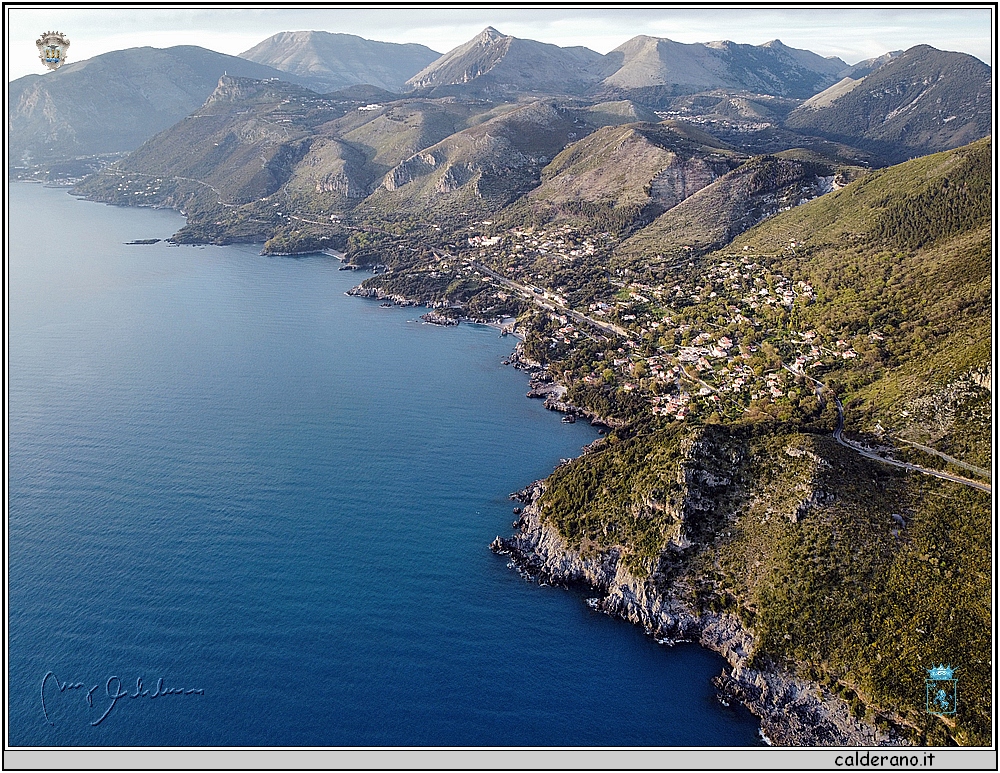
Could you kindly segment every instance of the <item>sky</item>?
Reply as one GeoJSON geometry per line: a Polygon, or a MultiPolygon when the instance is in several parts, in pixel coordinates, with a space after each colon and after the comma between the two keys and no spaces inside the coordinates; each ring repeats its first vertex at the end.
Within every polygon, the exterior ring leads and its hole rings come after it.
{"type": "Polygon", "coordinates": [[[35,40],[49,29],[65,33],[71,43],[66,61],[77,62],[108,51],[139,46],[196,45],[235,56],[277,32],[310,29],[353,34],[373,40],[420,43],[443,53],[475,36],[488,25],[503,33],[562,46],[583,45],[604,54],[636,35],[644,34],[687,43],[729,40],[739,43],[761,44],[777,38],[790,47],[808,49],[824,56],[838,56],[849,64],[923,43],[945,50],[969,53],[992,65],[992,9],[986,5],[890,6],[766,6],[706,4],[698,6],[617,6],[499,7],[479,4],[459,7],[409,6],[232,8],[185,6],[87,8],[39,4],[7,7],[7,79],[48,72],[39,60],[35,40]]]}

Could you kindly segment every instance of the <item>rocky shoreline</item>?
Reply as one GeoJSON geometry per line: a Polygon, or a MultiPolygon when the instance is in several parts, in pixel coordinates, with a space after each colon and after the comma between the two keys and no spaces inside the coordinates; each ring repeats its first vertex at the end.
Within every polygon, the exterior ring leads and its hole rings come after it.
{"type": "Polygon", "coordinates": [[[424,305],[418,302],[397,294],[387,293],[380,288],[366,288],[359,285],[346,291],[345,294],[351,296],[369,298],[380,300],[389,301],[398,306],[405,307],[414,307],[424,305]]]}
{"type": "Polygon", "coordinates": [[[607,428],[616,428],[624,424],[610,418],[601,416],[589,410],[579,407],[564,399],[569,387],[557,380],[537,362],[530,360],[524,356],[522,344],[519,343],[512,354],[502,362],[515,368],[529,373],[529,391],[525,394],[529,398],[543,399],[545,408],[578,418],[587,419],[592,425],[607,428]]]}
{"type": "MultiPolygon", "coordinates": [[[[385,292],[382,288],[370,288],[359,285],[346,291],[345,294],[350,296],[367,298],[384,301],[388,304],[401,307],[418,307],[423,306],[432,310],[421,316],[421,320],[427,323],[442,326],[454,326],[463,322],[485,325],[503,330],[504,326],[495,321],[466,316],[453,316],[443,313],[431,304],[419,301],[394,293],[385,292]]],[[[341,270],[354,270],[355,266],[341,266],[341,270]]],[[[517,333],[513,331],[512,335],[518,337],[517,333]]],[[[510,364],[506,359],[504,364],[510,364]]]]}
{"type": "MultiPolygon", "coordinates": [[[[563,587],[582,587],[594,594],[586,603],[594,609],[641,626],[661,644],[697,643],[722,655],[730,667],[713,680],[720,701],[727,705],[737,700],[761,720],[761,735],[768,744],[783,746],[885,746],[908,745],[907,739],[890,729],[887,733],[852,717],[846,703],[817,683],[809,682],[780,667],[749,666],[755,645],[753,634],[732,614],[697,611],[675,594],[661,592],[654,579],[637,580],[621,562],[620,552],[614,548],[589,558],[570,548],[554,528],[542,523],[538,503],[545,486],[541,480],[510,496],[524,507],[515,508],[517,534],[506,538],[498,536],[489,547],[494,553],[509,556],[509,565],[530,580],[563,587]]],[[[568,387],[554,378],[541,364],[525,357],[521,341],[504,363],[529,374],[528,398],[543,399],[546,409],[589,420],[594,425],[612,428],[619,424],[564,400],[568,387]]],[[[386,301],[398,306],[413,307],[425,304],[375,288],[357,287],[347,291],[348,295],[386,301]]],[[[431,324],[457,325],[459,320],[432,310],[420,318],[431,324]]],[[[582,450],[586,454],[602,442],[600,438],[582,450]]]]}
{"type": "Polygon", "coordinates": [[[669,591],[660,591],[654,578],[639,580],[624,567],[617,548],[586,557],[570,547],[554,528],[541,521],[539,501],[545,485],[540,481],[510,496],[525,505],[515,525],[520,531],[509,538],[497,537],[489,547],[494,553],[510,556],[510,565],[527,578],[550,585],[582,587],[595,594],[587,603],[594,609],[639,625],[660,643],[695,642],[724,656],[730,668],[714,680],[721,702],[739,701],[760,719],[762,735],[770,744],[784,746],[884,746],[909,745],[907,740],[892,730],[885,732],[853,718],[845,702],[816,683],[809,682],[777,666],[749,666],[755,646],[754,634],[745,628],[734,614],[699,612],[669,591]]]}
{"type": "Polygon", "coordinates": [[[431,324],[442,326],[457,326],[459,323],[459,319],[445,315],[439,312],[433,310],[425,314],[421,315],[420,319],[424,322],[431,324]]]}

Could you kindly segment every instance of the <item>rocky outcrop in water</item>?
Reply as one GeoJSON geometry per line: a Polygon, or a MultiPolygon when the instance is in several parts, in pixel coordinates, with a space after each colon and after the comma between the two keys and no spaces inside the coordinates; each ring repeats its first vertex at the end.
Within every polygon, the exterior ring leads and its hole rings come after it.
{"type": "Polygon", "coordinates": [[[527,357],[524,353],[523,342],[519,342],[509,357],[505,359],[503,364],[510,365],[516,369],[528,372],[536,371],[541,369],[541,364],[527,357]]]}
{"type": "Polygon", "coordinates": [[[457,326],[460,320],[435,311],[431,311],[421,316],[420,319],[427,323],[442,326],[457,326]]]}
{"type": "Polygon", "coordinates": [[[360,285],[347,290],[345,294],[352,296],[370,298],[390,301],[396,305],[403,307],[422,305],[415,301],[399,294],[387,293],[380,288],[365,287],[360,285]]]}

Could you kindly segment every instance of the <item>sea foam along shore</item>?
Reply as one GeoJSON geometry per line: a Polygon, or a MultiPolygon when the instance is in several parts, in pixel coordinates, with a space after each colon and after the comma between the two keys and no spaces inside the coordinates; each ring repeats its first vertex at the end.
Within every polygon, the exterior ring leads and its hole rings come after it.
{"type": "Polygon", "coordinates": [[[846,703],[817,684],[802,679],[779,667],[750,667],[750,657],[754,649],[754,637],[734,615],[722,613],[699,613],[673,595],[661,593],[653,579],[639,580],[622,563],[617,548],[586,558],[568,545],[555,528],[541,521],[539,502],[545,484],[540,481],[511,496],[525,505],[517,524],[519,533],[507,538],[497,537],[490,546],[494,553],[510,556],[510,565],[525,576],[552,585],[582,587],[597,595],[587,601],[593,609],[640,625],[660,643],[695,642],[724,656],[731,669],[714,680],[722,702],[739,701],[761,720],[761,734],[770,744],[782,746],[885,746],[908,745],[907,741],[892,730],[885,732],[852,717],[846,703]]]}

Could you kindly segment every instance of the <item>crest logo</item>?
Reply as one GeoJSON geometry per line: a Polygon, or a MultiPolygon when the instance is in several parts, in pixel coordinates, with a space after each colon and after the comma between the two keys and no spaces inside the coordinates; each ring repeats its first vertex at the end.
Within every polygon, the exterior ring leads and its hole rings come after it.
{"type": "Polygon", "coordinates": [[[957,710],[957,681],[954,677],[955,668],[941,664],[927,669],[928,675],[926,682],[926,709],[928,713],[944,716],[953,716],[957,710]]]}
{"type": "Polygon", "coordinates": [[[36,42],[41,62],[50,70],[55,70],[65,63],[70,42],[63,33],[50,31],[42,34],[36,42]]]}

